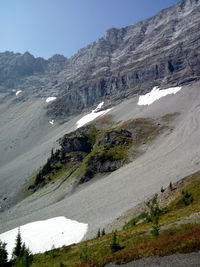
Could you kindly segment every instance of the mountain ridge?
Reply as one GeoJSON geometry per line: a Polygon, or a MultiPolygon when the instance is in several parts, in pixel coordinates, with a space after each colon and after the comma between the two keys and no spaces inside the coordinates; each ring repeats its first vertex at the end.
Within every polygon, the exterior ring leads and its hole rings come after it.
{"type": "Polygon", "coordinates": [[[34,97],[40,97],[52,95],[59,97],[53,103],[49,104],[47,114],[52,118],[62,118],[79,113],[83,110],[91,107],[104,100],[105,102],[114,104],[118,101],[134,94],[142,94],[149,91],[155,86],[160,86],[164,88],[167,85],[178,85],[182,83],[194,81],[200,78],[199,63],[200,62],[199,43],[200,35],[198,31],[200,24],[199,16],[200,4],[199,0],[182,0],[175,5],[161,11],[156,15],[132,25],[117,29],[113,28],[107,30],[105,35],[96,42],[94,42],[79,50],[76,54],[69,58],[57,54],[46,60],[42,58],[34,58],[31,54],[27,52],[23,54],[8,52],[4,53],[0,53],[0,62],[2,67],[0,69],[0,91],[22,90],[25,98],[34,97]],[[7,62],[5,58],[7,54],[7,62]]]}

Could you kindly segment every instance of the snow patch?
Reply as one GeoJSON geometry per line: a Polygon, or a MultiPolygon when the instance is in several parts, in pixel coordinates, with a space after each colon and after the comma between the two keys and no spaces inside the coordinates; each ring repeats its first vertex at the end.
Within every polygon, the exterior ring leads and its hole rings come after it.
{"type": "Polygon", "coordinates": [[[96,112],[101,109],[104,104],[104,102],[101,102],[96,108],[96,109],[92,111],[95,112],[96,112]]]}
{"type": "Polygon", "coordinates": [[[159,89],[159,87],[154,87],[151,92],[144,95],[140,96],[137,104],[140,105],[149,105],[163,97],[171,94],[175,94],[183,88],[181,87],[174,87],[162,90],[159,89]]]}
{"type": "Polygon", "coordinates": [[[20,90],[15,93],[16,95],[16,96],[20,94],[22,91],[23,90],[20,90]]]}
{"type": "Polygon", "coordinates": [[[57,97],[48,97],[46,100],[47,103],[51,102],[55,100],[56,100],[57,97]]]}
{"type": "MultiPolygon", "coordinates": [[[[22,226],[20,226],[20,231],[22,240],[26,245],[32,252],[34,254],[51,250],[53,246],[56,248],[61,247],[64,245],[68,245],[79,242],[82,240],[88,229],[88,224],[80,223],[76,221],[68,219],[64,217],[56,217],[46,220],[33,222],[22,226]]],[[[15,240],[18,232],[18,228],[16,228],[11,230],[0,235],[0,241],[7,243],[6,249],[7,249],[10,259],[12,254],[13,248],[15,244],[15,240]]]]}
{"type": "Polygon", "coordinates": [[[104,110],[98,112],[102,107],[104,103],[105,102],[101,102],[96,108],[97,109],[92,110],[92,112],[88,114],[83,117],[78,121],[77,120],[76,126],[77,124],[77,128],[79,128],[88,123],[89,122],[93,121],[95,119],[100,116],[102,116],[109,112],[112,108],[104,110]]]}
{"type": "Polygon", "coordinates": [[[54,124],[54,120],[49,121],[50,124],[53,125],[54,124]]]}

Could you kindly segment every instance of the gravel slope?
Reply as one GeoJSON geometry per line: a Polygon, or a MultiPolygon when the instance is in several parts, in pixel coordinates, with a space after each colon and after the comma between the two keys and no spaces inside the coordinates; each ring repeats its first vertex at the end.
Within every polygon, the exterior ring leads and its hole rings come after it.
{"type": "MultiPolygon", "coordinates": [[[[200,84],[197,83],[190,86],[185,86],[180,92],[175,95],[167,96],[156,102],[150,106],[137,106],[138,97],[130,99],[116,106],[110,113],[116,121],[140,117],[147,117],[158,118],[164,114],[178,112],[182,113],[174,122],[175,129],[171,133],[167,133],[157,139],[148,150],[147,152],[133,162],[105,177],[82,186],[72,194],[66,189],[65,185],[54,190],[52,185],[26,199],[10,209],[0,214],[0,233],[23,224],[37,220],[46,219],[57,216],[65,216],[70,219],[89,224],[89,230],[85,238],[90,237],[97,234],[97,229],[103,227],[111,222],[129,209],[154,193],[160,190],[161,186],[167,186],[170,181],[174,182],[187,175],[195,171],[200,169],[200,152],[199,148],[200,116],[200,84]]],[[[57,128],[42,140],[40,145],[29,150],[31,155],[28,159],[31,160],[48,150],[50,145],[60,135],[65,131],[73,129],[76,118],[75,119],[57,128]]],[[[15,185],[19,181],[24,180],[20,176],[20,170],[16,166],[26,166],[26,171],[33,171],[33,162],[27,163],[26,153],[21,156],[16,158],[10,165],[10,170],[16,171],[15,183],[11,178],[7,185],[7,192],[14,191],[15,185]],[[24,165],[19,165],[24,161],[24,165]]],[[[3,179],[1,174],[1,184],[3,179]]]]}
{"type": "Polygon", "coordinates": [[[176,254],[168,256],[162,257],[152,257],[146,258],[131,262],[127,264],[121,265],[117,265],[113,263],[106,265],[106,267],[114,267],[118,266],[129,267],[143,267],[147,266],[152,267],[156,266],[171,267],[196,267],[200,266],[200,252],[194,252],[196,253],[182,254],[176,254]]]}

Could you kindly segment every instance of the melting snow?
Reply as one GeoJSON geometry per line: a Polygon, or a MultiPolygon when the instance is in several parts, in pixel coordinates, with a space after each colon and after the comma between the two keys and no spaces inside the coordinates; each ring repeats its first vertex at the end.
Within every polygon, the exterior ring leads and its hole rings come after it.
{"type": "Polygon", "coordinates": [[[101,102],[96,108],[96,109],[92,111],[95,112],[96,112],[101,109],[104,104],[104,102],[101,102]]]}
{"type": "MultiPolygon", "coordinates": [[[[80,242],[83,238],[86,233],[88,228],[87,224],[77,222],[73,220],[67,219],[64,217],[57,217],[46,220],[33,222],[22,226],[20,226],[20,231],[23,242],[25,242],[26,246],[35,254],[40,252],[44,252],[52,249],[52,247],[58,248],[64,245],[68,245],[80,242]]],[[[16,228],[11,230],[0,235],[0,241],[7,243],[6,249],[8,250],[9,258],[11,257],[13,248],[15,244],[15,240],[18,232],[18,228],[16,228]]]]}
{"type": "Polygon", "coordinates": [[[93,121],[95,119],[100,116],[102,116],[109,112],[112,109],[108,109],[104,110],[98,112],[98,110],[100,110],[104,103],[105,102],[101,102],[96,108],[97,109],[92,110],[92,112],[88,114],[83,117],[78,121],[77,120],[76,126],[77,124],[77,128],[79,128],[88,123],[89,122],[93,121]]]}
{"type": "Polygon", "coordinates": [[[49,121],[50,124],[53,125],[54,124],[54,120],[49,121]]]}
{"type": "Polygon", "coordinates": [[[20,94],[22,91],[20,90],[16,92],[16,96],[20,94]]]}
{"type": "Polygon", "coordinates": [[[181,87],[174,87],[162,90],[159,89],[159,87],[154,87],[151,92],[148,93],[139,97],[138,105],[149,105],[163,97],[167,95],[174,94],[175,94],[183,88],[181,87]]]}
{"type": "Polygon", "coordinates": [[[48,97],[46,100],[47,104],[48,103],[52,101],[56,100],[57,97],[48,97]]]}

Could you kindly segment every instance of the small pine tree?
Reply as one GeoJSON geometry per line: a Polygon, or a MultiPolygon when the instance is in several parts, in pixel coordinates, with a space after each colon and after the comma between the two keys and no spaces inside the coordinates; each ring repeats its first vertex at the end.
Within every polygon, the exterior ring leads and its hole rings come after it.
{"type": "Polygon", "coordinates": [[[42,173],[42,171],[41,171],[36,175],[35,184],[37,185],[43,182],[44,180],[42,173]]]}
{"type": "Polygon", "coordinates": [[[44,166],[42,170],[42,174],[44,175],[48,174],[51,170],[51,163],[50,159],[48,159],[46,164],[44,166]]]}
{"type": "Polygon", "coordinates": [[[102,236],[106,235],[105,234],[105,229],[103,227],[102,232],[102,236]]]}
{"type": "Polygon", "coordinates": [[[64,150],[61,150],[61,161],[63,161],[64,160],[66,155],[65,154],[64,150]]]}
{"type": "Polygon", "coordinates": [[[15,266],[22,267],[29,267],[31,264],[33,260],[33,256],[29,249],[26,247],[25,243],[22,243],[21,233],[20,232],[20,227],[18,230],[18,234],[17,234],[15,246],[13,250],[12,259],[12,260],[15,265],[15,266]]]}
{"type": "Polygon", "coordinates": [[[7,262],[7,258],[8,254],[6,248],[6,243],[5,243],[0,240],[0,266],[2,267],[6,266],[7,262]]]}
{"type": "Polygon", "coordinates": [[[169,187],[172,192],[173,188],[172,182],[170,182],[169,187]]]}
{"type": "Polygon", "coordinates": [[[193,202],[193,198],[192,194],[191,194],[186,190],[184,191],[183,189],[182,194],[182,200],[183,202],[186,206],[191,204],[193,202]]]}
{"type": "Polygon", "coordinates": [[[21,254],[21,256],[17,258],[15,262],[15,266],[20,267],[30,267],[32,263],[33,259],[33,256],[29,249],[25,247],[24,252],[23,250],[23,254],[21,254]]]}
{"type": "Polygon", "coordinates": [[[14,247],[12,255],[12,259],[14,260],[21,256],[24,248],[22,242],[21,234],[20,232],[20,228],[18,228],[18,232],[15,243],[15,247],[14,247]]]}
{"type": "Polygon", "coordinates": [[[100,229],[98,229],[97,236],[98,239],[101,235],[100,229]]]}
{"type": "Polygon", "coordinates": [[[54,156],[54,152],[52,147],[51,154],[51,155],[52,160],[54,156]]]}
{"type": "Polygon", "coordinates": [[[112,238],[110,245],[110,248],[112,253],[116,252],[122,249],[122,248],[118,242],[117,239],[117,235],[116,230],[114,233],[113,231],[112,238]]]}

